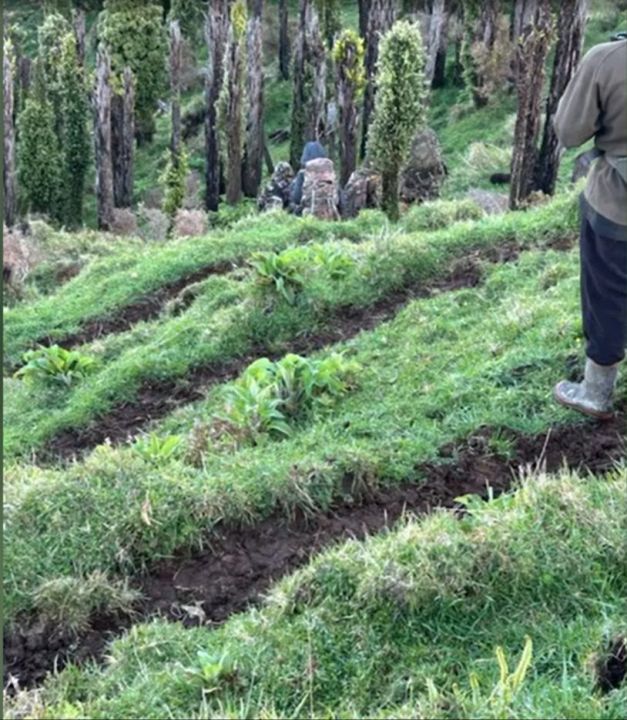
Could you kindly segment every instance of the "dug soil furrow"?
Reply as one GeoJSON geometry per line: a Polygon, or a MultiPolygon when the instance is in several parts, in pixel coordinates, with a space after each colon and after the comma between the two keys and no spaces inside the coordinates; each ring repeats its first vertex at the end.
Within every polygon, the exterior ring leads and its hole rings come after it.
{"type": "MultiPolygon", "coordinates": [[[[254,347],[247,355],[217,364],[212,364],[191,369],[184,378],[174,378],[158,382],[150,381],[143,384],[132,401],[114,408],[85,428],[64,430],[51,438],[36,458],[39,463],[53,463],[81,455],[106,441],[116,444],[126,441],[154,421],[164,417],[178,407],[201,399],[212,385],[234,379],[251,362],[267,352],[263,347],[254,347]]],[[[491,247],[470,252],[462,259],[456,261],[446,275],[423,284],[409,286],[388,295],[369,307],[342,306],[327,323],[328,329],[313,335],[304,335],[283,344],[281,355],[288,352],[307,354],[326,346],[348,340],[363,331],[367,331],[392,318],[410,301],[439,293],[478,286],[484,278],[483,263],[514,262],[525,248],[511,241],[497,248],[491,247]]],[[[565,250],[572,247],[572,239],[561,239],[549,245],[554,249],[565,250]]]]}
{"type": "MultiPolygon", "coordinates": [[[[482,427],[462,444],[449,444],[441,449],[439,461],[417,465],[416,474],[424,481],[390,488],[364,488],[357,493],[354,478],[345,477],[346,490],[356,499],[352,502],[339,503],[326,513],[310,516],[299,513],[289,522],[278,514],[252,527],[229,527],[213,532],[205,551],[192,557],[183,554],[161,563],[132,584],[141,590],[143,598],[135,619],[145,619],[159,615],[188,625],[222,623],[231,615],[256,602],[272,583],[307,562],[314,554],[336,542],[351,538],[361,539],[389,527],[405,514],[423,515],[438,507],[453,508],[463,512],[456,500],[460,496],[473,493],[486,497],[489,486],[495,495],[509,489],[521,467],[543,468],[552,473],[564,466],[598,472],[610,469],[616,461],[625,457],[625,407],[611,422],[559,426],[537,436],[525,436],[506,429],[499,429],[499,438],[509,440],[511,452],[508,458],[493,454],[489,448],[494,431],[482,427]]],[[[61,668],[69,661],[101,656],[107,640],[133,624],[130,618],[99,617],[95,619],[89,632],[77,637],[40,619],[23,619],[17,629],[5,638],[5,680],[10,675],[17,677],[22,687],[36,685],[54,667],[61,668]]]]}
{"type": "Polygon", "coordinates": [[[139,322],[154,319],[160,314],[167,302],[181,293],[186,287],[199,282],[213,275],[225,274],[235,269],[240,261],[223,261],[210,265],[162,286],[158,289],[121,308],[113,310],[114,314],[91,320],[84,325],[78,332],[59,338],[45,336],[36,341],[33,345],[48,347],[55,344],[65,348],[70,348],[91,342],[108,334],[124,332],[139,322]]]}

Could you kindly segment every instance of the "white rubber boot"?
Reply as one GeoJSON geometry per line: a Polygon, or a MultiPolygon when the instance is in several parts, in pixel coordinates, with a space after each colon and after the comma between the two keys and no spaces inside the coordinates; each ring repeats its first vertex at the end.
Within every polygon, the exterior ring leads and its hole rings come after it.
{"type": "Polygon", "coordinates": [[[612,399],[618,373],[618,364],[611,366],[602,366],[589,359],[586,363],[584,379],[582,383],[574,383],[563,380],[554,387],[554,396],[557,402],[567,407],[593,417],[601,419],[609,419],[613,418],[612,399]]]}

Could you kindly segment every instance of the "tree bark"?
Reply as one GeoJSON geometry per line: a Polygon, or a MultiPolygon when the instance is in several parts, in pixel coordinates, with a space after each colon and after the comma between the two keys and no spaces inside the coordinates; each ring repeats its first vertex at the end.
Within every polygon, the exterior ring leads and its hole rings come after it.
{"type": "Polygon", "coordinates": [[[263,160],[264,131],[263,124],[264,97],[263,90],[262,14],[263,10],[263,0],[250,0],[251,10],[249,17],[247,32],[247,52],[248,70],[247,77],[248,117],[245,157],[243,179],[243,190],[246,197],[256,198],[261,184],[263,160]]]}
{"type": "Polygon", "coordinates": [[[111,97],[111,143],[113,179],[114,207],[131,207],[133,199],[133,166],[135,126],[134,117],[134,104],[135,96],[133,75],[129,67],[125,67],[122,79],[122,94],[113,93],[111,97]]]}
{"type": "Polygon", "coordinates": [[[337,97],[339,120],[340,168],[340,186],[344,187],[356,166],[357,156],[357,137],[358,125],[357,88],[354,79],[357,66],[357,47],[347,45],[344,56],[337,64],[337,97]]]}
{"type": "Polygon", "coordinates": [[[274,172],[274,165],[270,151],[264,137],[263,152],[267,170],[269,175],[272,175],[274,172]]]}
{"type": "Polygon", "coordinates": [[[73,29],[75,37],[78,61],[81,67],[85,67],[85,50],[86,44],[85,40],[86,34],[86,24],[85,11],[82,9],[73,10],[73,29]]]}
{"type": "Polygon", "coordinates": [[[560,146],[553,126],[553,122],[559,101],[579,62],[582,52],[588,4],[587,0],[572,0],[574,1],[561,3],[557,24],[558,39],[552,73],[550,91],[546,103],[546,110],[543,135],[536,170],[535,188],[547,194],[554,194],[560,162],[560,146]]]}
{"type": "Polygon", "coordinates": [[[4,222],[9,228],[14,224],[16,212],[16,180],[14,106],[14,59],[7,43],[3,56],[4,128],[4,152],[3,175],[4,197],[4,222]]]}
{"type": "MultiPolygon", "coordinates": [[[[444,54],[446,51],[446,30],[448,19],[447,13],[445,7],[445,0],[433,0],[430,16],[429,24],[427,50],[427,55],[425,67],[425,76],[427,81],[432,85],[435,78],[438,55],[442,56],[442,48],[444,44],[444,54]]],[[[442,57],[440,61],[442,64],[442,57]]]]}
{"type": "Polygon", "coordinates": [[[288,0],[279,0],[279,65],[280,77],[284,80],[289,80],[290,52],[289,29],[288,0]]]}
{"type": "Polygon", "coordinates": [[[111,128],[111,95],[110,78],[111,68],[109,55],[103,48],[99,48],[97,53],[96,76],[96,88],[94,96],[95,114],[95,133],[96,185],[98,228],[104,230],[110,230],[113,222],[113,211],[114,205],[113,182],[111,128]]]}
{"type": "Polygon", "coordinates": [[[223,125],[226,145],[225,149],[226,168],[227,172],[225,193],[227,202],[234,205],[241,200],[242,192],[243,143],[244,119],[243,115],[245,94],[245,37],[238,37],[236,29],[231,22],[225,56],[223,94],[219,100],[223,114],[221,121],[223,125]]]}
{"type": "Polygon", "coordinates": [[[362,38],[366,39],[367,32],[368,18],[371,0],[358,0],[359,24],[359,32],[362,38]]]}
{"type": "Polygon", "coordinates": [[[400,216],[399,199],[399,173],[398,169],[394,171],[387,171],[382,173],[382,208],[391,222],[397,222],[400,216]]]}
{"type": "Polygon", "coordinates": [[[375,85],[376,65],[378,57],[378,50],[381,37],[393,25],[395,17],[395,4],[393,0],[370,0],[366,37],[365,63],[366,81],[363,114],[363,126],[361,150],[361,158],[365,157],[366,151],[368,130],[374,109],[376,89],[375,85]]]}
{"type": "Polygon", "coordinates": [[[515,129],[514,144],[511,169],[510,208],[514,210],[524,206],[533,188],[535,167],[537,158],[537,143],[540,127],[541,98],[544,76],[544,67],[550,43],[551,20],[549,0],[527,0],[522,20],[522,35],[517,40],[517,65],[518,71],[517,84],[518,108],[515,129]]]}
{"type": "Polygon", "coordinates": [[[293,74],[293,90],[290,147],[290,162],[294,170],[298,169],[304,143],[319,139],[324,133],[326,114],[326,71],[325,50],[320,31],[318,15],[312,0],[300,0],[299,31],[294,55],[293,74]]]}
{"type": "Polygon", "coordinates": [[[205,201],[205,208],[210,211],[215,211],[219,208],[220,192],[220,167],[219,144],[217,125],[217,101],[222,87],[224,54],[228,29],[229,13],[229,7],[228,0],[213,0],[209,5],[205,33],[208,50],[208,66],[205,92],[207,112],[205,123],[205,153],[206,157],[205,178],[206,182],[205,201]]]}
{"type": "Polygon", "coordinates": [[[182,59],[182,40],[179,20],[175,20],[170,23],[170,71],[171,105],[172,131],[171,138],[171,150],[172,154],[177,161],[180,156],[181,148],[181,81],[182,59]]]}

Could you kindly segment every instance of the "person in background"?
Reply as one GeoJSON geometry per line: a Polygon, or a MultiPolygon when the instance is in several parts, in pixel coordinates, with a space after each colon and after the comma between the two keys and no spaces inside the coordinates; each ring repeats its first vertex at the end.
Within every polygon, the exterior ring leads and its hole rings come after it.
{"type": "Polygon", "coordinates": [[[302,198],[305,170],[305,166],[309,161],[320,158],[327,158],[327,153],[321,143],[317,141],[310,141],[305,144],[300,161],[300,169],[291,184],[290,188],[289,211],[299,216],[302,212],[302,198]]]}
{"type": "Polygon", "coordinates": [[[560,100],[554,123],[557,137],[564,148],[579,146],[594,137],[596,161],[592,164],[585,189],[580,199],[582,217],[580,239],[581,269],[581,297],[584,334],[587,342],[584,380],[580,383],[562,381],[554,388],[554,397],[561,404],[590,416],[605,419],[613,417],[613,397],[620,363],[624,360],[627,337],[627,35],[619,33],[613,41],[595,46],[586,54],[560,100]]]}

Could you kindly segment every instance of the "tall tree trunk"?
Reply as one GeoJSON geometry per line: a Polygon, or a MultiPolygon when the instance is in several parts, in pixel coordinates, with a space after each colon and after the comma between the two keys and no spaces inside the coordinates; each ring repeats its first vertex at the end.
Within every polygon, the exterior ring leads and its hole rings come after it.
{"type": "Polygon", "coordinates": [[[73,12],[73,28],[76,45],[78,62],[82,68],[85,64],[85,52],[86,44],[85,40],[86,34],[86,24],[85,11],[79,8],[73,12]]]}
{"type": "Polygon", "coordinates": [[[133,167],[135,124],[134,117],[134,107],[135,97],[134,80],[131,69],[127,66],[124,70],[122,78],[122,94],[113,93],[111,97],[111,143],[114,203],[114,207],[131,207],[133,199],[133,167]]]}
{"type": "Polygon", "coordinates": [[[172,154],[177,161],[180,156],[181,148],[181,81],[182,59],[182,39],[181,35],[180,24],[178,20],[175,20],[170,23],[170,72],[171,106],[172,132],[171,137],[171,150],[172,154]]]}
{"type": "Polygon", "coordinates": [[[395,16],[395,0],[370,0],[366,38],[365,60],[366,82],[363,115],[363,126],[361,150],[361,157],[365,157],[368,131],[374,109],[376,88],[375,87],[376,63],[377,64],[379,43],[382,35],[390,29],[394,22],[395,16]]]}
{"type": "Polygon", "coordinates": [[[250,0],[250,11],[247,32],[247,53],[248,69],[247,78],[248,118],[243,183],[243,189],[245,196],[253,198],[258,195],[262,174],[264,137],[263,118],[264,103],[263,88],[262,25],[263,0],[250,0]]]}
{"type": "Polygon", "coordinates": [[[290,162],[294,170],[298,168],[304,143],[319,139],[324,133],[326,114],[326,71],[325,50],[320,31],[318,15],[312,0],[300,0],[299,31],[294,55],[293,72],[293,90],[290,147],[290,162]]]}
{"type": "Polygon", "coordinates": [[[359,32],[361,37],[365,39],[367,34],[368,18],[371,0],[358,0],[359,24],[359,32]]]}
{"type": "Polygon", "coordinates": [[[354,44],[344,41],[342,57],[338,58],[336,67],[337,93],[337,100],[339,116],[340,172],[340,185],[344,187],[356,166],[357,156],[358,111],[357,102],[357,96],[358,90],[356,77],[359,73],[359,66],[358,49],[354,44]]]}
{"type": "Polygon", "coordinates": [[[517,40],[517,66],[518,70],[517,85],[518,106],[515,130],[511,172],[510,209],[518,209],[524,206],[533,188],[535,167],[537,158],[537,143],[540,127],[541,99],[544,77],[544,67],[550,43],[551,19],[549,0],[527,0],[522,22],[522,35],[517,40]]]}
{"type": "Polygon", "coordinates": [[[96,187],[98,227],[103,230],[110,230],[112,226],[114,202],[111,133],[111,97],[110,76],[111,72],[110,59],[105,49],[99,48],[97,53],[96,76],[96,88],[94,96],[95,112],[95,131],[96,187]]]}
{"type": "Polygon", "coordinates": [[[543,135],[536,170],[536,178],[535,187],[547,194],[554,194],[560,162],[560,146],[553,125],[553,121],[559,101],[579,62],[582,52],[588,4],[587,0],[574,0],[570,2],[565,2],[560,5],[557,27],[558,40],[555,54],[549,95],[546,102],[546,110],[543,135]]]}
{"type": "Polygon", "coordinates": [[[290,53],[289,28],[288,5],[288,0],[279,0],[279,65],[280,77],[284,80],[289,80],[290,53]]]}
{"type": "Polygon", "coordinates": [[[446,43],[446,28],[448,19],[445,7],[445,0],[433,0],[430,15],[428,32],[427,55],[425,69],[425,76],[427,81],[432,85],[435,77],[438,55],[441,51],[442,45],[446,43]]]}
{"type": "Polygon", "coordinates": [[[8,228],[15,223],[16,203],[15,157],[14,95],[14,72],[15,68],[13,55],[10,51],[10,44],[6,43],[4,50],[3,58],[4,124],[4,153],[3,176],[4,198],[4,221],[8,228]]]}
{"type": "Polygon", "coordinates": [[[224,55],[228,29],[229,13],[229,5],[228,0],[213,0],[209,5],[205,34],[208,51],[208,67],[205,94],[207,111],[205,122],[205,153],[206,157],[205,178],[206,182],[205,205],[207,210],[214,211],[218,209],[220,197],[220,163],[219,142],[217,124],[217,102],[222,87],[224,55]]]}

